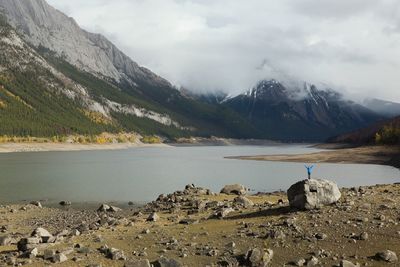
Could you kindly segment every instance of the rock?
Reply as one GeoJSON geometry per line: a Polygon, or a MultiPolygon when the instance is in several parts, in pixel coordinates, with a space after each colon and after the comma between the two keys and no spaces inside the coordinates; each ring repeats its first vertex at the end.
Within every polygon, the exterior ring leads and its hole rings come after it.
{"type": "Polygon", "coordinates": [[[340,263],[340,267],[355,267],[359,266],[358,264],[356,265],[351,262],[346,260],[342,260],[340,263]]]}
{"type": "Polygon", "coordinates": [[[52,260],[54,255],[56,254],[55,251],[55,250],[46,249],[43,254],[44,261],[45,260],[52,260]]]}
{"type": "Polygon", "coordinates": [[[306,266],[308,267],[312,266],[316,266],[320,263],[319,262],[318,258],[314,257],[316,256],[312,256],[307,262],[306,266]]]}
{"type": "Polygon", "coordinates": [[[306,264],[306,260],[302,258],[298,259],[294,261],[293,260],[293,265],[298,266],[304,266],[306,264]]]}
{"type": "Polygon", "coordinates": [[[263,262],[264,266],[269,264],[272,260],[274,253],[272,249],[267,249],[263,256],[263,262]]]}
{"type": "Polygon", "coordinates": [[[105,245],[106,246],[102,246],[99,250],[101,253],[105,254],[106,257],[113,260],[126,260],[126,259],[125,255],[123,251],[115,248],[109,248],[105,245]]]}
{"type": "Polygon", "coordinates": [[[110,206],[109,210],[107,211],[112,212],[117,212],[122,211],[122,209],[114,206],[110,206]]]}
{"type": "Polygon", "coordinates": [[[33,201],[31,202],[30,203],[30,204],[36,206],[40,208],[42,208],[42,206],[41,202],[37,201],[33,201]]]}
{"type": "Polygon", "coordinates": [[[180,219],[179,224],[189,225],[196,224],[200,223],[199,222],[199,220],[194,219],[190,218],[186,218],[181,220],[180,219]]]}
{"type": "Polygon", "coordinates": [[[31,258],[36,258],[39,252],[37,248],[33,248],[30,252],[29,250],[29,254],[28,257],[31,258]]]}
{"type": "Polygon", "coordinates": [[[226,218],[230,213],[234,212],[234,209],[232,208],[223,208],[221,209],[214,214],[214,217],[221,219],[226,218]]]}
{"type": "Polygon", "coordinates": [[[36,228],[31,234],[32,237],[37,237],[41,239],[42,243],[46,243],[50,240],[49,239],[53,237],[53,235],[49,233],[46,229],[42,228],[36,228]]]}
{"type": "Polygon", "coordinates": [[[367,232],[364,232],[360,234],[359,239],[360,240],[366,240],[370,237],[369,236],[367,232]]]}
{"type": "Polygon", "coordinates": [[[234,203],[244,207],[245,208],[249,208],[255,205],[254,204],[250,199],[249,199],[243,196],[239,196],[234,199],[234,203]]]}
{"type": "Polygon", "coordinates": [[[159,218],[158,214],[154,212],[155,213],[150,214],[148,218],[147,217],[147,221],[151,222],[155,222],[159,220],[159,218]]]}
{"type": "Polygon", "coordinates": [[[122,209],[119,208],[114,206],[110,206],[106,204],[102,204],[98,209],[97,211],[100,212],[118,212],[122,210],[122,209]]]}
{"type": "Polygon", "coordinates": [[[59,254],[55,254],[52,258],[52,262],[55,263],[60,263],[64,262],[68,260],[67,256],[62,253],[57,253],[59,254]]]}
{"type": "Polygon", "coordinates": [[[1,236],[0,239],[0,246],[7,246],[11,245],[14,241],[14,239],[12,237],[8,236],[1,236]]]}
{"type": "Polygon", "coordinates": [[[395,252],[388,250],[386,250],[382,252],[378,252],[375,257],[379,260],[385,261],[388,262],[397,262],[398,260],[397,256],[395,252]]]}
{"type": "Polygon", "coordinates": [[[319,240],[323,240],[327,239],[328,236],[326,234],[322,233],[317,233],[315,236],[315,238],[319,240]]]}
{"type": "Polygon", "coordinates": [[[106,204],[102,204],[97,210],[97,211],[102,212],[107,212],[110,208],[111,207],[106,204]]]}
{"type": "Polygon", "coordinates": [[[121,250],[116,249],[114,248],[110,248],[108,253],[108,257],[113,260],[126,260],[126,258],[123,251],[121,250]]]}
{"type": "Polygon", "coordinates": [[[287,193],[290,205],[293,208],[309,210],[319,208],[323,206],[332,204],[337,202],[340,198],[341,194],[337,185],[333,182],[327,180],[317,179],[312,179],[308,180],[305,180],[298,182],[290,187],[287,193]]]}
{"type": "Polygon", "coordinates": [[[68,201],[63,201],[59,202],[59,205],[64,206],[68,206],[72,205],[72,202],[68,201]]]}
{"type": "Polygon", "coordinates": [[[151,267],[149,260],[145,259],[141,260],[137,260],[126,262],[124,265],[124,267],[151,267]]]}
{"type": "Polygon", "coordinates": [[[220,192],[225,194],[232,195],[245,195],[247,193],[247,189],[242,185],[238,184],[235,184],[231,185],[226,185],[220,192]]]}
{"type": "Polygon", "coordinates": [[[25,252],[30,250],[36,247],[37,247],[41,240],[40,238],[36,237],[31,237],[27,238],[23,238],[17,243],[17,247],[19,251],[25,252]]]}
{"type": "Polygon", "coordinates": [[[182,267],[182,264],[177,261],[173,259],[168,259],[163,257],[161,258],[155,262],[154,263],[154,267],[182,267]]]}
{"type": "Polygon", "coordinates": [[[257,248],[256,248],[249,250],[246,254],[245,258],[249,265],[250,266],[258,267],[259,266],[263,267],[268,265],[272,260],[273,256],[273,250],[269,249],[265,252],[257,248]]]}

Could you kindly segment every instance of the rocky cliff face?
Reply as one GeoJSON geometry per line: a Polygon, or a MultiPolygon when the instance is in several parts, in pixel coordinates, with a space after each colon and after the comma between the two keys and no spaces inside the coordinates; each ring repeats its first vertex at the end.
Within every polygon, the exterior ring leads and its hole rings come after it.
{"type": "Polygon", "coordinates": [[[90,73],[111,78],[117,81],[126,80],[133,83],[145,81],[148,83],[156,85],[170,85],[167,81],[158,76],[134,62],[102,35],[90,33],[81,29],[75,21],[46,3],[44,0],[0,0],[0,7],[8,18],[10,23],[22,33],[28,42],[37,47],[41,46],[53,51],[64,58],[70,63],[90,73]]]}

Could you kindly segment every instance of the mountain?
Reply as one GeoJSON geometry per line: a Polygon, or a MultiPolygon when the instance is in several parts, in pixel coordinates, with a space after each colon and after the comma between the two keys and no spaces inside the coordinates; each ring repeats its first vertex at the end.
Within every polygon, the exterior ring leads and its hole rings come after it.
{"type": "Polygon", "coordinates": [[[348,101],[332,90],[319,90],[315,86],[295,87],[286,86],[274,80],[261,82],[247,93],[234,97],[221,93],[198,94],[185,90],[179,90],[172,85],[168,81],[133,61],[102,35],[88,32],[80,28],[74,20],[49,5],[43,0],[0,0],[0,96],[0,135],[50,136],[72,134],[97,134],[103,132],[135,131],[144,134],[156,134],[171,138],[192,136],[270,139],[290,141],[319,141],[331,136],[362,127],[378,120],[380,116],[364,107],[348,101]]]}
{"type": "Polygon", "coordinates": [[[392,117],[399,116],[400,114],[400,103],[398,103],[372,98],[364,100],[363,105],[370,109],[371,110],[379,114],[381,114],[388,117],[392,117]]]}
{"type": "Polygon", "coordinates": [[[314,85],[305,84],[301,87],[297,86],[287,86],[275,80],[265,80],[260,82],[252,89],[246,93],[227,100],[223,103],[249,120],[255,127],[263,132],[265,138],[288,140],[311,141],[322,140],[334,135],[366,126],[382,118],[368,109],[353,102],[345,100],[340,94],[332,90],[320,90],[314,85]]]}
{"type": "Polygon", "coordinates": [[[334,143],[345,143],[357,145],[375,144],[377,142],[381,142],[385,144],[392,144],[400,142],[400,116],[394,118],[381,121],[370,126],[359,130],[343,134],[330,139],[329,142],[334,143]]]}
{"type": "MultiPolygon", "coordinates": [[[[50,115],[40,112],[48,102],[34,102],[32,93],[62,98],[58,104],[73,102],[66,111],[76,113],[85,119],[78,119],[79,124],[86,125],[87,120],[93,121],[83,133],[97,133],[105,129],[116,131],[136,131],[147,134],[159,134],[170,137],[195,135],[204,136],[214,135],[236,137],[250,137],[253,128],[241,117],[225,107],[203,103],[183,95],[166,80],[139,65],[124,54],[102,35],[89,33],[81,29],[75,21],[52,7],[43,0],[0,0],[0,9],[8,21],[2,24],[4,28],[11,26],[11,36],[2,36],[1,47],[3,58],[0,68],[3,78],[0,78],[0,83],[10,93],[20,98],[35,110],[35,116],[46,121],[50,115]],[[16,88],[16,83],[35,83],[35,91],[30,94],[16,88]],[[8,67],[11,62],[15,62],[13,68],[8,67]],[[25,53],[13,53],[20,49],[25,53]],[[30,68],[21,67],[22,63],[30,68]]],[[[66,124],[61,120],[46,127],[54,130],[41,131],[43,124],[36,124],[35,119],[30,123],[21,123],[31,119],[20,119],[17,127],[14,121],[5,129],[0,128],[0,134],[21,134],[40,135],[72,133],[76,132],[81,133],[83,129],[71,126],[72,122],[66,124]]],[[[11,105],[6,105],[2,111],[3,118],[9,118],[11,105]]],[[[55,108],[53,116],[58,118],[62,115],[55,108]]]]}

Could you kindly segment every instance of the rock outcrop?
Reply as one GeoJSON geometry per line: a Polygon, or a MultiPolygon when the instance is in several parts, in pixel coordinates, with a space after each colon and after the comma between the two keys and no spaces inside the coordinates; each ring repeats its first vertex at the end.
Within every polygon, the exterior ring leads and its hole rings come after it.
{"type": "Polygon", "coordinates": [[[247,188],[242,185],[238,184],[234,184],[232,185],[228,185],[224,186],[224,187],[221,191],[221,193],[232,195],[245,195],[247,192],[247,188]]]}
{"type": "Polygon", "coordinates": [[[340,199],[341,195],[340,191],[338,187],[334,182],[326,180],[320,179],[310,179],[301,181],[291,186],[287,192],[288,199],[291,207],[299,209],[303,209],[307,210],[316,209],[326,205],[329,205],[335,203],[340,199]]]}
{"type": "Polygon", "coordinates": [[[56,52],[60,56],[64,57],[71,64],[96,75],[98,74],[120,81],[124,79],[132,83],[140,83],[144,81],[153,85],[166,86],[170,86],[169,82],[158,76],[145,68],[141,67],[118,49],[118,48],[102,35],[90,33],[80,28],[73,18],[71,18],[49,5],[43,0],[0,0],[0,11],[3,10],[12,25],[20,30],[26,40],[34,46],[37,47],[41,46],[56,52]]]}

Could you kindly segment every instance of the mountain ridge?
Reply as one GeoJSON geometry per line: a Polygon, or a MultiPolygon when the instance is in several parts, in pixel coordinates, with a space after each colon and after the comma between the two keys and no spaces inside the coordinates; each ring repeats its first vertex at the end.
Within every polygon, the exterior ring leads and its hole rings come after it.
{"type": "MultiPolygon", "coordinates": [[[[229,96],[223,93],[203,95],[175,88],[165,79],[147,69],[140,66],[118,49],[115,45],[102,35],[88,32],[80,28],[75,21],[49,5],[43,0],[0,0],[0,5],[15,33],[17,40],[11,41],[3,38],[1,43],[5,60],[0,65],[0,74],[9,75],[16,81],[33,83],[38,93],[53,96],[62,94],[70,105],[68,111],[78,116],[85,115],[83,121],[90,120],[95,123],[91,129],[96,132],[106,129],[113,131],[137,131],[141,133],[164,135],[171,138],[192,136],[270,139],[289,141],[319,141],[333,135],[361,127],[380,119],[379,116],[353,103],[343,100],[339,94],[332,90],[319,90],[316,86],[307,84],[304,88],[298,87],[289,88],[276,80],[262,80],[249,92],[235,96],[229,96]],[[13,70],[7,69],[7,54],[3,51],[13,51],[14,42],[23,43],[24,49],[29,53],[23,59],[14,53],[15,64],[35,65],[34,61],[41,61],[43,66],[29,71],[38,79],[33,81],[24,78],[27,74],[24,68],[17,66],[13,70]],[[43,80],[56,81],[51,83],[43,83],[43,80]]],[[[9,83],[6,90],[19,97],[24,96],[24,102],[40,111],[42,107],[36,107],[30,103],[35,97],[9,83]]],[[[27,133],[30,123],[25,128],[22,126],[14,131],[18,133],[27,133]]],[[[66,127],[70,132],[76,130],[69,122],[56,128],[66,127]]],[[[0,77],[0,83],[7,83],[4,79],[0,77]]],[[[36,114],[45,117],[50,115],[36,114]]]]}

